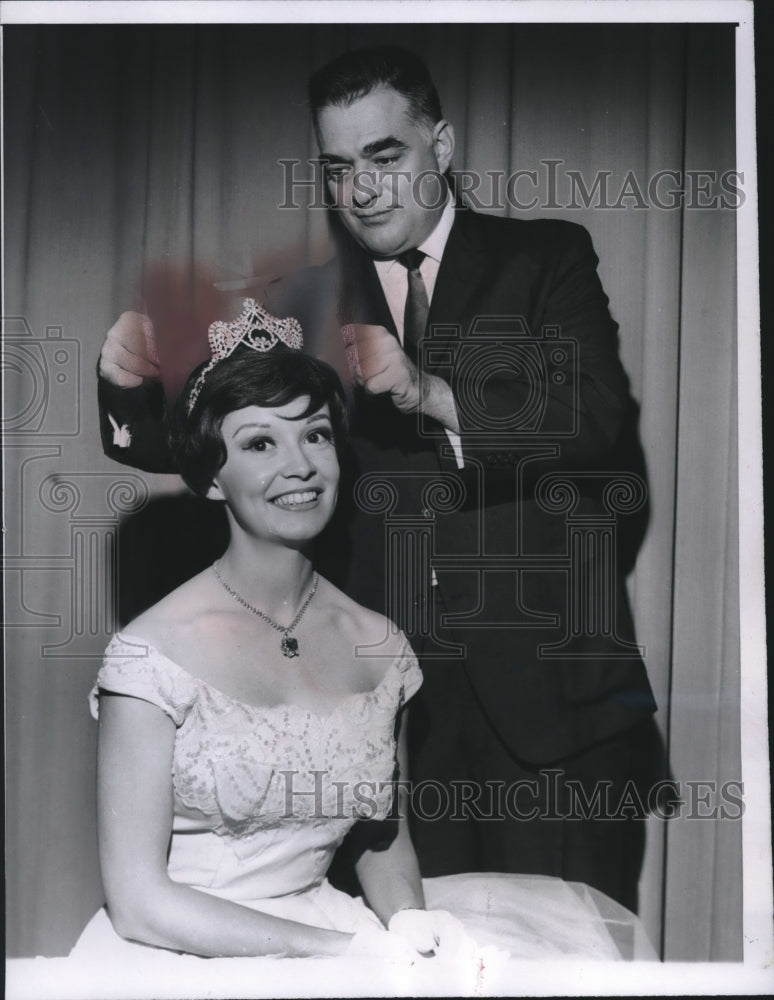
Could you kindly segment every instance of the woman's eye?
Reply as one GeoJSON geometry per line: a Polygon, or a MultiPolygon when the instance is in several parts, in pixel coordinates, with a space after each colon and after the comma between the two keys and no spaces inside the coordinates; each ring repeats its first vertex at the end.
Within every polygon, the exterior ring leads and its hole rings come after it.
{"type": "Polygon", "coordinates": [[[310,432],[307,436],[307,441],[311,444],[327,444],[332,442],[333,438],[332,431],[325,429],[318,429],[310,432]]]}
{"type": "Polygon", "coordinates": [[[265,452],[272,442],[267,438],[257,438],[249,441],[244,447],[245,450],[260,452],[265,452]]]}

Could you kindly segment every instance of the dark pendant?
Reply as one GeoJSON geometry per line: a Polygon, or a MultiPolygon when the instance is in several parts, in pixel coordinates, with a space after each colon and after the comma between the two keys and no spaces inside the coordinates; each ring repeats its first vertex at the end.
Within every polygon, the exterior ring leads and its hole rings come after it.
{"type": "Polygon", "coordinates": [[[297,639],[291,636],[285,635],[281,642],[281,650],[284,655],[289,658],[294,658],[299,655],[297,639]]]}

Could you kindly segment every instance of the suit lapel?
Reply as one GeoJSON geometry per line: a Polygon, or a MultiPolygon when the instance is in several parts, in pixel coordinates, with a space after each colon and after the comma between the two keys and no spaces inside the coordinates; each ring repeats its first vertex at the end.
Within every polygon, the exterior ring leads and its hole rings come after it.
{"type": "MultiPolygon", "coordinates": [[[[445,248],[434,290],[429,314],[427,335],[432,337],[433,347],[443,348],[447,343],[467,334],[465,318],[469,311],[470,303],[480,298],[479,287],[489,271],[486,249],[481,243],[476,232],[474,215],[465,209],[457,209],[455,220],[445,248]]],[[[429,358],[428,370],[432,371],[435,367],[429,358]]]]}

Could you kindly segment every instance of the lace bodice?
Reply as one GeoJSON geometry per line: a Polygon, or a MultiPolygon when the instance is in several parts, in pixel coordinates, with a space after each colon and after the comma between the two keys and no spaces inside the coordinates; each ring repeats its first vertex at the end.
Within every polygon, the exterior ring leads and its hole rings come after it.
{"type": "Polygon", "coordinates": [[[90,697],[92,714],[97,717],[100,690],[129,695],[151,702],[168,714],[177,727],[173,759],[174,819],[169,864],[171,878],[235,898],[256,898],[300,891],[322,880],[336,847],[358,818],[383,819],[390,813],[395,762],[395,715],[421,683],[421,672],[406,640],[374,691],[350,695],[326,716],[291,704],[260,708],[237,701],[194,676],[139,637],[123,634],[113,637],[90,697]]]}

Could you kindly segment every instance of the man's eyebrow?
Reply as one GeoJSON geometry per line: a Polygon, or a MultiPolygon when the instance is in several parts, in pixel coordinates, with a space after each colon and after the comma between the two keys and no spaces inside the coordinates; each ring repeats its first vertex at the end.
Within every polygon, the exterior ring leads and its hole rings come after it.
{"type": "Polygon", "coordinates": [[[365,145],[362,149],[362,153],[366,156],[372,156],[386,149],[393,149],[404,150],[408,147],[403,141],[393,136],[390,136],[374,141],[365,145]]]}
{"type": "Polygon", "coordinates": [[[340,164],[344,163],[352,165],[353,161],[351,158],[333,153],[321,152],[318,159],[326,166],[332,164],[340,164]]]}
{"type": "MultiPolygon", "coordinates": [[[[404,150],[408,148],[406,143],[394,136],[388,136],[373,141],[362,147],[361,154],[366,157],[371,157],[381,152],[386,149],[404,150]]],[[[319,158],[325,165],[331,164],[342,163],[350,164],[353,162],[352,158],[331,152],[324,151],[320,153],[319,158]]]]}

